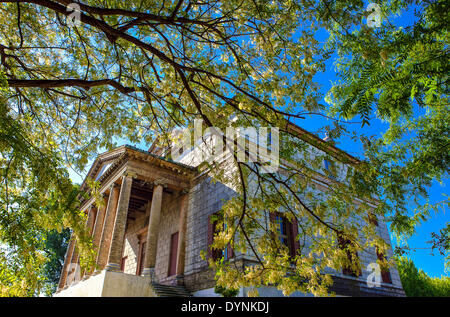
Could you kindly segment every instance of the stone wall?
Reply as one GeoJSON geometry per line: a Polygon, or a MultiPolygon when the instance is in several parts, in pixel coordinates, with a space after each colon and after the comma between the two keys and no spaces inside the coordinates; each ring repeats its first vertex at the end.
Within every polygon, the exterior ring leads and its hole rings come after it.
{"type": "Polygon", "coordinates": [[[366,282],[356,278],[349,277],[345,277],[333,276],[333,284],[330,290],[336,294],[343,296],[364,297],[377,297],[384,296],[401,297],[406,296],[402,288],[398,286],[391,284],[382,284],[381,287],[368,287],[366,282]]]}
{"type": "Polygon", "coordinates": [[[208,269],[208,265],[206,261],[202,259],[200,255],[201,251],[207,252],[207,233],[209,216],[220,210],[223,204],[228,200],[235,195],[235,191],[221,183],[213,183],[209,177],[205,176],[194,185],[190,192],[187,219],[187,235],[185,277],[185,281],[189,288],[196,289],[200,287],[211,285],[209,279],[213,278],[213,274],[203,271],[208,269]]]}
{"type": "MultiPolygon", "coordinates": [[[[207,247],[207,239],[208,217],[212,214],[220,210],[225,201],[234,196],[235,192],[230,188],[220,183],[212,183],[210,178],[205,176],[192,189],[190,193],[187,226],[187,243],[185,277],[185,283],[187,288],[191,291],[197,291],[209,288],[214,287],[214,273],[209,269],[206,261],[200,258],[200,254],[202,250],[206,253],[207,247]]],[[[336,289],[344,295],[348,293],[349,285],[354,285],[353,295],[360,292],[362,297],[363,294],[375,294],[387,296],[398,296],[404,294],[399,276],[396,267],[391,267],[390,270],[392,284],[388,284],[382,283],[380,288],[369,288],[367,285],[367,278],[373,271],[367,271],[367,265],[370,263],[376,263],[377,257],[374,248],[370,248],[358,254],[360,259],[362,275],[357,278],[345,276],[340,272],[330,271],[326,273],[332,273],[341,284],[337,284],[336,289]]],[[[377,228],[378,234],[391,246],[388,229],[385,223],[381,219],[377,228]]],[[[387,258],[392,257],[392,249],[388,249],[387,258]]],[[[360,226],[368,225],[363,220],[360,220],[360,226]]]]}
{"type": "Polygon", "coordinates": [[[147,228],[149,217],[149,212],[143,212],[134,220],[128,221],[125,236],[124,247],[122,256],[127,258],[125,262],[124,273],[131,274],[136,274],[137,270],[138,260],[139,246],[139,242],[138,235],[145,231],[146,226],[147,228]]]}
{"type": "MultiPolygon", "coordinates": [[[[208,175],[200,175],[193,181],[188,200],[186,242],[185,277],[184,282],[189,291],[198,291],[213,288],[215,283],[213,270],[209,269],[207,261],[203,260],[200,255],[202,251],[206,254],[208,243],[208,224],[209,216],[220,210],[224,203],[236,194],[232,188],[222,183],[214,183],[208,175]]],[[[165,284],[173,284],[175,276],[168,276],[171,235],[179,230],[180,194],[175,192],[171,193],[164,193],[159,228],[155,273],[158,281],[165,284]]],[[[371,273],[366,270],[368,264],[376,262],[377,258],[374,250],[367,250],[359,254],[361,265],[362,276],[358,278],[347,277],[338,272],[332,272],[336,278],[335,289],[340,294],[373,294],[402,295],[401,283],[395,266],[390,269],[393,285],[383,284],[381,288],[369,289],[366,284],[367,276],[371,273]]],[[[148,224],[149,212],[143,212],[136,219],[128,221],[126,230],[123,254],[126,258],[124,273],[131,274],[136,274],[138,262],[139,244],[138,236],[145,232],[148,224]]],[[[390,244],[389,234],[385,223],[379,220],[378,233],[390,244]]],[[[392,257],[392,250],[389,248],[387,256],[392,257]]],[[[185,159],[192,158],[192,153],[188,153],[185,159]]],[[[366,225],[361,220],[361,226],[366,225]]]]}
{"type": "Polygon", "coordinates": [[[180,207],[181,200],[179,194],[168,194],[162,198],[163,200],[159,232],[155,270],[155,274],[158,282],[168,284],[173,280],[175,276],[168,276],[169,268],[170,247],[171,239],[171,235],[179,231],[179,225],[180,207]]]}

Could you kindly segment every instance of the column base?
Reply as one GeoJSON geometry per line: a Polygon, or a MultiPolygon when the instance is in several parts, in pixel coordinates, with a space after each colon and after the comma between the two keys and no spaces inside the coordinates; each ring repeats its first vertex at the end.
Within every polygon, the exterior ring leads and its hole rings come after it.
{"type": "Polygon", "coordinates": [[[105,268],[106,271],[119,272],[121,272],[120,265],[115,263],[108,263],[105,268]]]}
{"type": "Polygon", "coordinates": [[[176,285],[179,286],[185,286],[184,279],[184,275],[178,275],[175,277],[176,285]]]}
{"type": "Polygon", "coordinates": [[[149,268],[144,268],[142,274],[142,276],[146,277],[150,277],[150,279],[152,283],[156,283],[157,281],[156,282],[155,272],[155,268],[153,267],[149,268]]]}
{"type": "Polygon", "coordinates": [[[98,269],[100,268],[96,269],[95,269],[92,274],[92,275],[96,275],[102,272],[102,269],[98,269]]]}

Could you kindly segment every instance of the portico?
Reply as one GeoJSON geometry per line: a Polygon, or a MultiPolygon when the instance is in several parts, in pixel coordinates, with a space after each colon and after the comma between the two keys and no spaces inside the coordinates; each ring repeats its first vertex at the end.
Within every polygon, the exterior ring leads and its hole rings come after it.
{"type": "MultiPolygon", "coordinates": [[[[168,160],[130,146],[124,146],[100,155],[94,163],[87,176],[99,182],[104,201],[103,207],[97,207],[93,196],[81,202],[81,210],[87,214],[86,224],[97,252],[96,266],[80,273],[77,244],[74,238],[69,243],[57,293],[61,295],[79,282],[83,283],[95,276],[100,275],[106,279],[102,282],[95,282],[104,288],[107,283],[106,278],[113,275],[116,280],[121,278],[119,274],[134,275],[132,279],[125,277],[129,286],[130,281],[147,280],[157,283],[162,277],[165,281],[182,283],[185,265],[186,231],[186,221],[191,181],[196,172],[194,168],[168,160]],[[118,274],[103,274],[104,271],[118,274]],[[168,233],[172,239],[167,239],[168,233]]],[[[89,192],[85,181],[80,189],[89,192]]]]}

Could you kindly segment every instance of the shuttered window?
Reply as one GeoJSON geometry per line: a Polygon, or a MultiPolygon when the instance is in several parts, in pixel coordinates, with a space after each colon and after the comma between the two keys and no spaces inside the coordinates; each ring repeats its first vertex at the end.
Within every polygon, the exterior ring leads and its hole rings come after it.
{"type": "Polygon", "coordinates": [[[328,177],[331,179],[336,180],[336,167],[334,162],[326,159],[324,159],[324,168],[328,177]]]}
{"type": "Polygon", "coordinates": [[[221,216],[218,212],[214,214],[209,216],[208,219],[208,258],[211,258],[215,260],[222,258],[226,260],[230,259],[234,257],[234,253],[230,243],[226,248],[222,250],[213,249],[212,246],[215,233],[219,232],[218,222],[221,216]]]}
{"type": "Polygon", "coordinates": [[[347,265],[343,267],[343,271],[341,272],[345,275],[349,275],[350,276],[357,277],[361,276],[361,271],[359,261],[359,257],[356,251],[351,250],[352,244],[352,242],[348,239],[344,238],[342,235],[338,235],[338,247],[346,252],[347,258],[350,263],[356,263],[357,268],[356,269],[351,265],[347,265]]]}
{"type": "Polygon", "coordinates": [[[176,274],[177,265],[178,245],[179,234],[180,233],[176,232],[175,233],[171,235],[170,244],[169,266],[168,271],[168,276],[172,276],[176,274]]]}
{"type": "MultiPolygon", "coordinates": [[[[385,268],[381,268],[381,275],[382,281],[383,283],[392,284],[392,281],[389,269],[385,268]]],[[[376,249],[377,259],[380,261],[384,261],[386,257],[385,256],[382,251],[380,251],[377,247],[376,249]]]]}
{"type": "Polygon", "coordinates": [[[275,226],[277,230],[277,237],[283,245],[284,245],[289,249],[289,253],[291,256],[295,256],[300,246],[298,239],[298,221],[294,218],[292,222],[287,219],[282,213],[276,212],[270,212],[270,220],[275,226]]]}
{"type": "Polygon", "coordinates": [[[378,226],[378,220],[375,214],[374,214],[370,212],[369,211],[368,217],[369,223],[373,224],[374,226],[378,226]]]}

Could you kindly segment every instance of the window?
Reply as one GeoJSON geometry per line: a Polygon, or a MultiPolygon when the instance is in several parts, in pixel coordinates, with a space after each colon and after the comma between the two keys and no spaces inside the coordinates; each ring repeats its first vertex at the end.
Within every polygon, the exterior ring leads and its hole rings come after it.
{"type": "Polygon", "coordinates": [[[230,244],[225,248],[223,250],[219,250],[211,248],[212,242],[213,244],[214,234],[220,231],[218,225],[221,216],[218,212],[214,214],[209,216],[208,221],[208,257],[217,260],[221,258],[226,260],[230,259],[234,257],[234,253],[232,248],[230,244]]]}
{"type": "MultiPolygon", "coordinates": [[[[381,267],[381,275],[382,281],[383,283],[392,284],[391,276],[390,273],[389,269],[381,267]]],[[[384,256],[383,252],[376,248],[377,259],[380,261],[385,261],[386,257],[384,256]]]]}
{"type": "Polygon", "coordinates": [[[335,165],[333,161],[330,161],[326,159],[324,159],[324,168],[328,177],[334,180],[336,180],[336,170],[335,165]]]}
{"type": "Polygon", "coordinates": [[[351,250],[352,244],[352,242],[341,235],[338,235],[338,246],[340,249],[345,251],[347,256],[348,261],[353,264],[356,264],[357,268],[354,267],[354,265],[346,265],[343,267],[342,274],[350,276],[357,277],[361,276],[361,271],[359,263],[359,258],[357,252],[353,250],[351,250]]]}
{"type": "Polygon", "coordinates": [[[113,163],[106,163],[108,164],[104,164],[102,167],[95,180],[98,180],[103,174],[111,165],[113,163]]]}
{"type": "Polygon", "coordinates": [[[378,220],[375,214],[369,212],[368,217],[369,223],[375,225],[373,226],[378,226],[378,220]]]}
{"type": "Polygon", "coordinates": [[[286,218],[280,215],[276,215],[275,221],[277,230],[277,234],[279,239],[281,243],[288,247],[290,249],[291,249],[289,235],[287,228],[288,227],[286,218]]]}
{"type": "Polygon", "coordinates": [[[299,244],[297,239],[298,231],[298,225],[296,220],[291,222],[281,213],[277,212],[273,213],[274,212],[270,213],[271,222],[275,224],[277,232],[277,237],[283,245],[287,247],[291,256],[295,256],[297,251],[299,248],[299,244]]]}
{"type": "Polygon", "coordinates": [[[172,276],[176,274],[177,266],[178,245],[179,232],[175,232],[175,233],[171,235],[170,244],[169,266],[168,271],[168,276],[172,276]]]}

